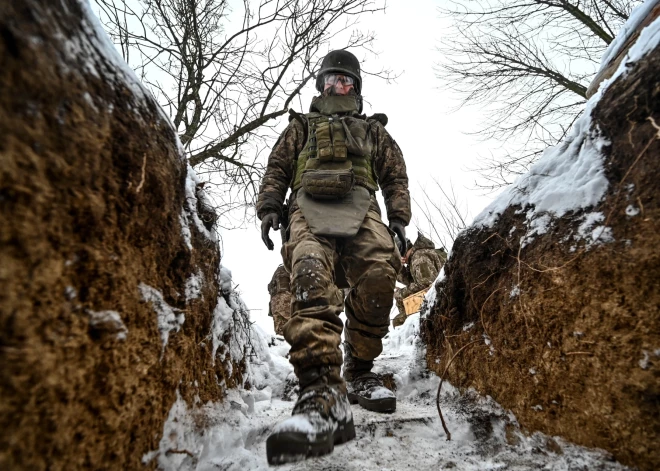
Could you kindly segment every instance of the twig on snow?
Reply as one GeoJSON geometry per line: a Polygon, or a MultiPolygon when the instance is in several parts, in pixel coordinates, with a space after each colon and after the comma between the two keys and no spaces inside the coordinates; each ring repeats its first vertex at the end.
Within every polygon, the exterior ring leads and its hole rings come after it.
{"type": "Polygon", "coordinates": [[[447,436],[447,441],[451,441],[451,434],[447,427],[441,410],[440,403],[440,396],[441,388],[448,370],[451,365],[453,361],[463,350],[472,345],[480,341],[481,340],[475,340],[465,345],[458,350],[452,357],[449,361],[441,377],[441,380],[437,391],[436,404],[443,428],[447,436]]]}

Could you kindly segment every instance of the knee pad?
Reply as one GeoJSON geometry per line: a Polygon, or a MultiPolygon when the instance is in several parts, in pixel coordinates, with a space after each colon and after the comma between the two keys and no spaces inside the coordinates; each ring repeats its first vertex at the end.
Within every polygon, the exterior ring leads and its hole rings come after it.
{"type": "Polygon", "coordinates": [[[396,274],[393,269],[388,265],[385,267],[378,267],[367,271],[358,281],[356,292],[356,299],[365,312],[371,312],[388,311],[392,308],[396,274]]]}
{"type": "Polygon", "coordinates": [[[296,262],[293,268],[291,288],[296,301],[300,301],[304,302],[323,295],[331,284],[330,275],[322,261],[315,257],[311,256],[304,256],[296,262]]]}

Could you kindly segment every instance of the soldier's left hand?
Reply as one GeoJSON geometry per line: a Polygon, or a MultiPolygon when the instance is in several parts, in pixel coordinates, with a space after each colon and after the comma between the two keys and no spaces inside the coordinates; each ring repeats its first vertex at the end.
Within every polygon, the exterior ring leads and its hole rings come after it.
{"type": "Polygon", "coordinates": [[[262,239],[268,250],[274,250],[274,244],[269,236],[269,232],[271,228],[279,230],[280,226],[279,221],[279,215],[276,213],[270,213],[265,216],[262,220],[261,229],[262,235],[262,239]]]}
{"type": "Polygon", "coordinates": [[[398,221],[394,220],[389,222],[389,228],[397,235],[398,241],[398,246],[400,254],[405,256],[407,249],[406,237],[405,232],[405,228],[404,224],[398,221]]]}

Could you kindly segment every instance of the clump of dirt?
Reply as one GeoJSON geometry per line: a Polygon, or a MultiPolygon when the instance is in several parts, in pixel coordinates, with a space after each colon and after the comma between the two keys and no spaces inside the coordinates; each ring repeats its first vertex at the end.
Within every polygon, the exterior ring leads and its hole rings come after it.
{"type": "MultiPolygon", "coordinates": [[[[165,420],[178,390],[185,400],[221,400],[225,388],[242,382],[243,366],[213,360],[210,334],[213,311],[218,299],[219,249],[203,230],[185,222],[197,208],[185,189],[187,167],[178,150],[175,133],[150,95],[141,93],[109,59],[85,12],[86,2],[5,1],[0,22],[0,178],[0,365],[0,469],[140,469],[142,455],[157,448],[165,420]],[[162,293],[162,301],[146,301],[139,286],[145,285],[162,293]],[[196,295],[186,291],[194,274],[201,287],[196,295]],[[171,309],[172,318],[158,320],[164,305],[171,309]]],[[[201,218],[208,224],[214,219],[207,207],[201,218]]]]}
{"type": "Polygon", "coordinates": [[[445,268],[445,279],[437,284],[437,301],[422,324],[422,336],[427,345],[427,364],[440,375],[456,351],[467,346],[449,366],[448,381],[462,389],[473,388],[514,412],[523,428],[561,437],[581,445],[606,449],[620,462],[647,470],[660,468],[660,323],[660,102],[660,49],[655,49],[609,87],[592,114],[592,124],[612,143],[603,150],[609,187],[606,197],[592,211],[601,211],[614,239],[598,245],[573,244],[584,213],[571,214],[553,222],[552,230],[521,248],[526,208],[509,207],[492,228],[471,227],[458,238],[445,268]]]}

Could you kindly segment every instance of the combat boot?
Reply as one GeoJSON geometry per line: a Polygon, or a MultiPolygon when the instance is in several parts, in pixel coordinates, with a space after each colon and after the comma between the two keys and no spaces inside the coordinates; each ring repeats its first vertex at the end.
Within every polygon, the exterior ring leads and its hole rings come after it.
{"type": "Polygon", "coordinates": [[[339,367],[322,367],[302,372],[299,376],[301,392],[292,412],[292,416],[276,425],[266,443],[268,464],[279,464],[302,460],[309,457],[322,455],[332,452],[335,445],[349,441],[356,436],[350,404],[348,400],[345,385],[339,373],[339,367]]]}
{"type": "Polygon", "coordinates": [[[373,361],[360,360],[352,355],[350,346],[344,343],[344,378],[347,383],[348,398],[351,404],[358,404],[365,409],[372,411],[390,413],[396,411],[396,397],[393,392],[384,386],[382,378],[378,374],[370,372],[373,366],[373,361]]]}

